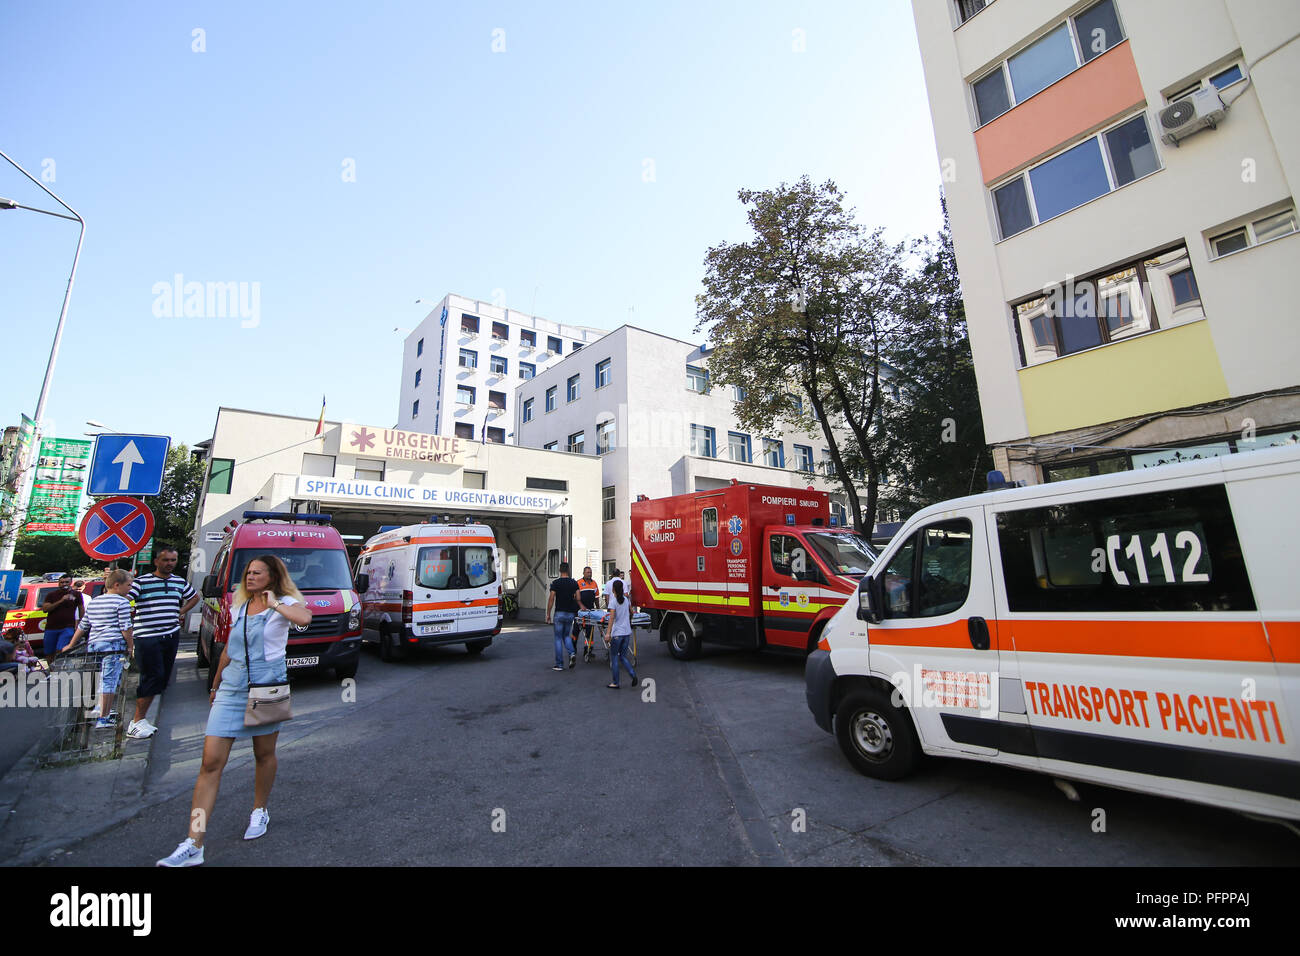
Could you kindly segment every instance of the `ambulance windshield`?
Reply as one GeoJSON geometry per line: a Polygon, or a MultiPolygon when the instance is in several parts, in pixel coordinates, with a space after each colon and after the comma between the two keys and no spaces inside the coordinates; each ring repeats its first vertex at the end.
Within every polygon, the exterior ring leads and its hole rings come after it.
{"type": "Polygon", "coordinates": [[[417,583],[423,587],[436,590],[452,590],[481,587],[494,583],[496,579],[493,551],[490,547],[468,545],[438,545],[419,549],[417,583]]]}
{"type": "Polygon", "coordinates": [[[879,554],[856,532],[808,532],[806,537],[819,556],[834,573],[846,575],[863,575],[871,568],[879,554]]]}
{"type": "Polygon", "coordinates": [[[232,589],[237,587],[248,562],[263,554],[273,555],[283,561],[294,583],[301,591],[318,590],[351,590],[353,585],[346,555],[342,550],[335,549],[295,548],[245,548],[234,551],[230,577],[232,589]]]}

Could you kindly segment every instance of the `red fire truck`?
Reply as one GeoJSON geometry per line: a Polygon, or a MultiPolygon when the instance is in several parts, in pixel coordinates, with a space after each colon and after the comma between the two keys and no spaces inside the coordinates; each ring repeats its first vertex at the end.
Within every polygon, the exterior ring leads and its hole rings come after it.
{"type": "Polygon", "coordinates": [[[852,595],[877,556],[867,541],[853,530],[836,526],[830,517],[830,501],[827,492],[735,483],[728,487],[632,503],[632,593],[637,604],[651,613],[652,621],[674,657],[684,660],[697,656],[702,640],[751,648],[783,649],[805,654],[815,648],[823,626],[852,595]]]}

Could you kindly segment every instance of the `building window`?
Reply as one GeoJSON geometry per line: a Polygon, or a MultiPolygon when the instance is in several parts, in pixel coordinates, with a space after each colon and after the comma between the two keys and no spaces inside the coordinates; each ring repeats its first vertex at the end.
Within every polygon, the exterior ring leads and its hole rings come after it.
{"type": "Polygon", "coordinates": [[[543,447],[544,450],[549,450],[554,451],[558,450],[558,441],[553,441],[546,443],[543,447]]]}
{"type": "Polygon", "coordinates": [[[421,382],[422,374],[422,369],[417,369],[415,374],[414,387],[418,388],[421,382]]]}
{"type": "Polygon", "coordinates": [[[484,472],[466,470],[462,472],[462,487],[469,489],[484,489],[486,473],[484,472]]]}
{"type": "Polygon", "coordinates": [[[421,356],[423,351],[424,339],[422,338],[417,341],[417,357],[421,356]]]}
{"type": "Polygon", "coordinates": [[[455,425],[455,437],[459,439],[474,440],[474,425],[470,423],[458,422],[455,425]]]}
{"type": "Polygon", "coordinates": [[[534,398],[524,399],[522,413],[522,422],[530,422],[533,418],[534,398]]]}
{"type": "Polygon", "coordinates": [[[598,455],[606,454],[615,448],[615,434],[616,424],[614,419],[597,424],[597,442],[596,451],[598,455]]]}
{"type": "Polygon", "coordinates": [[[520,330],[520,345],[529,349],[536,348],[536,332],[529,330],[520,330]]]}
{"type": "Polygon", "coordinates": [[[505,444],[505,435],[504,428],[498,427],[488,427],[486,430],[486,436],[485,441],[492,443],[505,444]]]}
{"type": "Polygon", "coordinates": [[[729,458],[733,461],[747,463],[752,463],[751,440],[749,435],[736,432],[728,432],[729,458]]]}
{"type": "Polygon", "coordinates": [[[608,358],[597,363],[595,367],[595,387],[598,389],[608,385],[612,382],[611,359],[608,358]]]}
{"type": "Polygon", "coordinates": [[[1291,206],[1280,211],[1261,218],[1246,222],[1230,230],[1220,233],[1209,240],[1213,258],[1218,258],[1278,238],[1295,233],[1297,229],[1297,217],[1295,207],[1291,206]]]}
{"type": "Polygon", "coordinates": [[[528,380],[533,378],[536,372],[536,368],[534,364],[520,361],[519,365],[518,376],[521,380],[528,380]]]}
{"type": "Polygon", "coordinates": [[[568,484],[566,480],[559,479],[532,477],[526,477],[525,487],[529,490],[543,490],[563,492],[568,492],[568,484]]]}
{"type": "Polygon", "coordinates": [[[494,374],[505,376],[508,371],[508,360],[504,357],[493,354],[490,358],[490,371],[494,374]]]}
{"type": "Polygon", "coordinates": [[[554,336],[548,336],[547,343],[547,350],[557,355],[562,354],[562,339],[554,336]]]}
{"type": "Polygon", "coordinates": [[[602,562],[602,580],[607,581],[614,577],[614,571],[616,567],[616,560],[606,560],[602,562]]]}
{"type": "Polygon", "coordinates": [[[805,472],[813,472],[813,454],[811,446],[794,445],[796,464],[798,470],[805,472]]]}
{"type": "Polygon", "coordinates": [[[585,442],[585,431],[579,431],[568,436],[567,451],[574,453],[583,453],[585,442]]]}
{"type": "Polygon", "coordinates": [[[1157,255],[1123,265],[1104,274],[1069,280],[1048,289],[1048,293],[1014,305],[1024,364],[1029,365],[1109,343],[1159,328],[1162,317],[1167,325],[1184,322],[1203,317],[1197,284],[1185,246],[1180,245],[1157,255]]]}
{"type": "Polygon", "coordinates": [[[506,396],[504,392],[496,391],[489,391],[488,396],[488,405],[490,409],[502,411],[505,410],[506,402],[506,396]]]}
{"type": "Polygon", "coordinates": [[[229,494],[231,489],[234,459],[219,459],[213,458],[211,462],[208,478],[207,492],[215,494],[229,494]]]}
{"type": "Polygon", "coordinates": [[[984,7],[993,0],[957,0],[957,9],[959,20],[959,24],[963,24],[973,16],[984,8],[984,7]]]}
{"type": "Polygon", "coordinates": [[[472,334],[476,335],[479,330],[479,317],[462,313],[461,324],[461,329],[462,333],[472,334]]]}
{"type": "Polygon", "coordinates": [[[557,398],[557,386],[552,386],[546,389],[545,396],[545,412],[549,413],[555,410],[557,398]]]}
{"type": "Polygon", "coordinates": [[[1139,114],[1032,167],[992,190],[1002,238],[1007,238],[1032,226],[1044,222],[1160,169],[1160,164],[1150,137],[1145,112],[1139,114]]]}
{"type": "Polygon", "coordinates": [[[507,323],[496,322],[492,322],[492,339],[502,341],[508,341],[509,337],[509,329],[507,323]]]}
{"type": "Polygon", "coordinates": [[[477,369],[477,354],[474,350],[460,349],[458,363],[460,367],[468,369],[477,369]]]}
{"type": "Polygon", "coordinates": [[[747,396],[747,389],[741,386],[733,386],[733,402],[741,402],[745,400],[747,396]]]}
{"type": "Polygon", "coordinates": [[[828,448],[823,448],[820,464],[820,469],[823,474],[828,476],[835,474],[835,468],[828,448]]]}
{"type": "Polygon", "coordinates": [[[602,488],[602,521],[610,521],[615,519],[615,486],[607,486],[602,488]]]}
{"type": "Polygon", "coordinates": [[[1054,83],[1125,39],[1112,0],[1103,0],[1068,20],[996,66],[991,72],[972,83],[978,124],[982,126],[1054,83]]]}
{"type": "Polygon", "coordinates": [[[335,472],[335,456],[310,453],[304,453],[302,457],[301,474],[316,477],[333,477],[335,472]]]}
{"type": "Polygon", "coordinates": [[[385,461],[381,460],[357,459],[354,468],[354,476],[355,480],[376,481],[383,482],[385,473],[385,461]]]}
{"type": "Polygon", "coordinates": [[[784,451],[784,447],[782,442],[778,440],[764,439],[763,444],[764,464],[770,467],[779,468],[785,468],[784,451]]]}
{"type": "Polygon", "coordinates": [[[419,411],[419,400],[414,400],[412,407],[411,417],[414,418],[418,417],[419,411]]]}
{"type": "Polygon", "coordinates": [[[708,390],[708,375],[707,370],[692,366],[687,365],[686,370],[687,386],[688,390],[700,393],[706,393],[708,390]]]}
{"type": "Polygon", "coordinates": [[[583,343],[575,342],[571,344],[570,350],[570,354],[579,350],[583,347],[583,343]]]}
{"type": "Polygon", "coordinates": [[[690,428],[690,454],[696,456],[715,458],[716,451],[715,440],[715,430],[711,427],[692,424],[690,428]]]}
{"type": "Polygon", "coordinates": [[[473,406],[476,400],[476,388],[462,385],[457,387],[457,404],[473,406]]]}
{"type": "Polygon", "coordinates": [[[566,402],[570,403],[578,399],[580,394],[580,374],[572,376],[567,379],[566,392],[566,402]]]}

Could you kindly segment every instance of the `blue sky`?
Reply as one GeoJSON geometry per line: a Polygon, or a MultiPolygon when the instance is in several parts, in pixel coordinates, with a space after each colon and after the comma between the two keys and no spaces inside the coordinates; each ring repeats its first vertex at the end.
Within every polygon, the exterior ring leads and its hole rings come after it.
{"type": "MultiPolygon", "coordinates": [[[[0,11],[0,146],[78,211],[87,221],[86,239],[46,415],[47,434],[80,438],[90,418],[124,431],[168,434],[189,444],[209,436],[220,404],[314,417],[325,393],[328,417],[385,425],[396,421],[402,335],[429,311],[414,301],[456,292],[562,321],[613,329],[624,322],[694,340],[694,303],[708,246],[747,238],[737,191],[810,177],[837,181],[865,224],[884,226],[890,239],[917,237],[938,229],[940,178],[910,4],[907,0],[610,3],[547,3],[6,4],[0,11]],[[156,317],[154,288],[180,274],[186,281],[258,284],[258,323],[236,317],[156,317]]],[[[0,416],[6,424],[34,411],[76,239],[76,224],[17,210],[0,212],[0,325],[7,348],[0,416]]],[[[0,170],[0,195],[49,209],[53,202],[6,164],[0,170]]]]}

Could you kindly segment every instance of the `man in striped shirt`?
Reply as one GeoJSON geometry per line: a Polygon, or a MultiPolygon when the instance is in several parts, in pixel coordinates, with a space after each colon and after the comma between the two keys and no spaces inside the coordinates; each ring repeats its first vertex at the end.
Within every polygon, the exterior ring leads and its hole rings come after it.
{"type": "Polygon", "coordinates": [[[134,718],[128,726],[127,737],[144,738],[156,733],[157,727],[147,720],[146,715],[154,696],[163,692],[169,683],[180,639],[180,628],[186,615],[200,598],[185,579],[172,573],[177,563],[178,555],[175,548],[163,547],[155,556],[153,573],[138,576],[128,593],[134,604],[136,658],[140,674],[134,718]]]}

